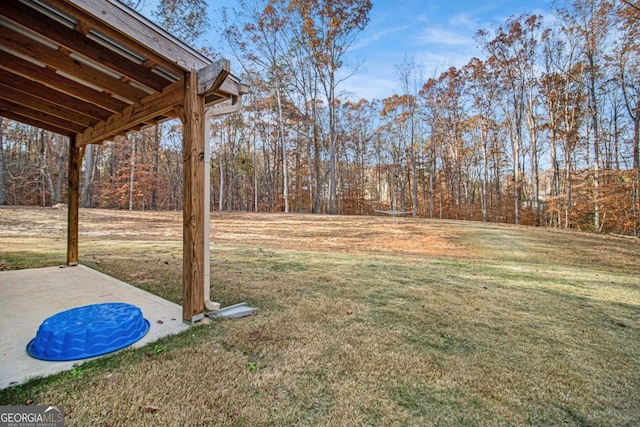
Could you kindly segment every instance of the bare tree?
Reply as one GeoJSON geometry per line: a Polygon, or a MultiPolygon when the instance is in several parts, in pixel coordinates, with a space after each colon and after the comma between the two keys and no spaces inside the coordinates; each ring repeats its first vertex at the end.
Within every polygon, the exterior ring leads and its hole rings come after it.
{"type": "Polygon", "coordinates": [[[599,232],[602,228],[600,206],[600,152],[602,141],[602,136],[600,110],[600,86],[604,79],[605,55],[606,46],[609,39],[609,30],[612,23],[612,16],[613,4],[605,0],[574,0],[571,9],[559,9],[558,13],[563,21],[565,30],[569,37],[579,41],[578,45],[585,63],[584,72],[588,97],[588,108],[590,119],[590,127],[591,145],[593,149],[593,185],[594,229],[599,232]]]}
{"type": "Polygon", "coordinates": [[[207,2],[204,0],[160,0],[155,11],[152,15],[158,23],[163,28],[179,39],[189,44],[195,43],[201,35],[205,33],[209,25],[207,10],[207,2]]]}
{"type": "Polygon", "coordinates": [[[305,41],[309,56],[316,70],[326,98],[329,116],[329,190],[328,211],[331,215],[337,213],[336,193],[337,185],[336,162],[337,151],[336,106],[337,96],[336,91],[339,84],[346,79],[338,77],[338,72],[343,66],[344,56],[357,37],[358,33],[365,28],[369,20],[369,14],[372,4],[370,0],[291,0],[290,5],[301,18],[303,25],[301,29],[301,39],[305,41]]]}
{"type": "Polygon", "coordinates": [[[421,67],[415,63],[415,57],[405,56],[402,62],[395,67],[402,93],[407,96],[406,111],[409,123],[408,147],[410,160],[410,166],[412,181],[412,214],[414,218],[417,217],[418,205],[418,159],[417,150],[418,152],[417,123],[418,105],[417,100],[422,82],[423,76],[421,67]]]}
{"type": "Polygon", "coordinates": [[[522,158],[524,141],[523,136],[527,94],[527,81],[528,77],[527,68],[530,61],[531,41],[528,35],[530,24],[529,18],[523,16],[508,19],[505,28],[499,26],[493,39],[489,39],[489,32],[485,30],[478,31],[477,37],[483,47],[490,55],[489,61],[496,64],[505,102],[502,105],[505,118],[509,125],[509,132],[512,151],[514,186],[514,222],[519,225],[520,219],[520,209],[522,192],[523,163],[522,158]]]}

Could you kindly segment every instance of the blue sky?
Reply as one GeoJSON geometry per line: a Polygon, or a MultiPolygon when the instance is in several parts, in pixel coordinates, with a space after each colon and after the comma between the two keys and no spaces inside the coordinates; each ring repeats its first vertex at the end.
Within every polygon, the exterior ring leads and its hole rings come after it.
{"type": "Polygon", "coordinates": [[[551,0],[492,0],[484,1],[400,0],[394,1],[374,0],[368,26],[359,36],[350,54],[351,59],[365,61],[359,73],[344,83],[342,89],[353,93],[355,98],[382,99],[400,91],[395,66],[401,64],[405,56],[413,56],[416,63],[421,65],[425,78],[434,77],[451,66],[461,67],[474,57],[484,58],[484,54],[476,45],[474,35],[479,28],[490,29],[503,24],[510,16],[535,13],[543,15],[546,21],[551,21],[551,0]]]}
{"type": "MultiPolygon", "coordinates": [[[[487,0],[483,1],[445,0],[374,0],[368,26],[358,37],[345,59],[347,64],[361,64],[356,74],[341,84],[339,90],[348,92],[352,98],[382,99],[400,91],[395,66],[402,64],[404,56],[413,56],[423,70],[425,79],[436,76],[451,66],[461,67],[474,57],[484,58],[482,51],[477,48],[474,36],[478,29],[489,29],[504,24],[508,17],[526,13],[535,13],[543,15],[546,22],[550,22],[552,0],[487,0]]],[[[228,0],[208,0],[210,18],[214,22],[221,7],[233,8],[238,3],[228,0]]],[[[150,17],[150,11],[156,7],[158,0],[145,0],[144,14],[150,17]]],[[[213,23],[208,43],[212,47],[220,47],[213,23]]],[[[239,70],[239,65],[232,62],[232,70],[239,70]]],[[[223,55],[233,60],[231,56],[223,51],[223,55]]]]}

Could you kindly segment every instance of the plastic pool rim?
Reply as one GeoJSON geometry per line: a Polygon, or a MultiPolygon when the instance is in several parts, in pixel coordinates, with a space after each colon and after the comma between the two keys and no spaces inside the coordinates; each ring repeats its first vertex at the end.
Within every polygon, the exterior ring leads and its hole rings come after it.
{"type": "MultiPolygon", "coordinates": [[[[70,361],[91,358],[111,353],[122,349],[138,341],[146,335],[150,328],[150,324],[148,320],[144,318],[141,309],[135,305],[119,302],[112,302],[110,303],[92,304],[73,308],[59,312],[49,317],[42,322],[35,337],[27,344],[26,349],[27,353],[34,358],[46,361],[70,361]],[[111,309],[117,307],[123,309],[130,310],[132,315],[136,316],[139,312],[139,317],[135,319],[137,328],[133,330],[130,336],[126,336],[124,340],[117,336],[118,331],[112,332],[116,337],[110,345],[109,342],[103,343],[99,349],[85,349],[76,353],[66,354],[61,350],[55,354],[47,354],[47,350],[35,345],[39,337],[41,332],[46,322],[58,317],[79,313],[83,310],[88,311],[92,310],[111,309]]],[[[98,319],[113,329],[123,325],[115,322],[111,323],[98,319]]],[[[92,319],[88,319],[87,323],[84,328],[85,333],[90,329],[92,319]]],[[[82,332],[83,328],[79,328],[78,332],[82,332]]]]}

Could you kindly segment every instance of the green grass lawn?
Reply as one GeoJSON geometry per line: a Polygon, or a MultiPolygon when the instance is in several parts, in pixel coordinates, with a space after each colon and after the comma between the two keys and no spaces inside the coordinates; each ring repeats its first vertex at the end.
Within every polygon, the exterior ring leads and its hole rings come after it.
{"type": "MultiPolygon", "coordinates": [[[[259,308],[259,315],[236,320],[211,321],[142,349],[123,352],[81,365],[72,371],[0,391],[0,404],[62,404],[68,411],[67,425],[131,426],[136,425],[190,426],[201,425],[377,425],[508,426],[519,425],[640,426],[640,245],[636,240],[473,223],[331,217],[331,226],[347,244],[331,249],[316,243],[317,232],[304,236],[310,221],[321,231],[323,217],[237,215],[214,218],[213,229],[221,233],[212,246],[212,296],[224,305],[245,301],[259,308]],[[371,236],[374,231],[407,240],[407,249],[354,243],[358,236],[371,236]],[[450,246],[442,252],[413,250],[410,242],[436,235],[450,246]],[[276,223],[253,237],[223,237],[261,220],[276,223]]],[[[139,234],[81,235],[81,262],[178,303],[181,295],[181,239],[148,236],[141,230],[139,234]]],[[[44,266],[64,261],[64,237],[55,232],[35,237],[19,231],[0,234],[0,259],[8,268],[44,266]]],[[[180,227],[180,214],[167,214],[173,227],[180,227]]],[[[91,223],[90,212],[80,217],[91,223]]]]}

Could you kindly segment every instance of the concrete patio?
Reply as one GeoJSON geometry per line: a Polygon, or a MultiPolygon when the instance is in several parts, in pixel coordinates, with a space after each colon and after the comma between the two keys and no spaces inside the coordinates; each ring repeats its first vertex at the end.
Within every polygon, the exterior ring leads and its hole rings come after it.
{"type": "Polygon", "coordinates": [[[141,340],[135,343],[132,347],[140,347],[166,336],[186,330],[190,327],[182,321],[181,306],[84,266],[80,265],[75,267],[52,267],[35,269],[4,271],[0,272],[0,389],[13,385],[22,383],[31,378],[45,376],[71,369],[75,365],[84,361],[54,362],[38,360],[28,355],[25,347],[35,335],[41,322],[56,313],[75,307],[91,304],[111,302],[124,302],[136,305],[141,309],[144,316],[150,323],[150,330],[141,340]]]}

